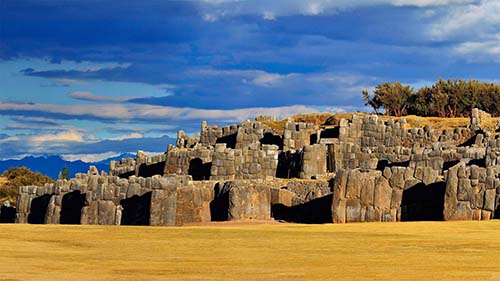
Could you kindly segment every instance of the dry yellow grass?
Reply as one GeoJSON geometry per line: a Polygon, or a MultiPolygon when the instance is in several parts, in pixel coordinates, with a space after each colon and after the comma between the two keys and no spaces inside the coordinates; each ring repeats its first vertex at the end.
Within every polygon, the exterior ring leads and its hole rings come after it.
{"type": "Polygon", "coordinates": [[[254,225],[194,226],[178,228],[158,227],[66,226],[44,225],[0,225],[0,280],[260,280],[487,280],[500,280],[500,221],[481,222],[372,223],[337,225],[296,225],[286,224],[254,225]]]}

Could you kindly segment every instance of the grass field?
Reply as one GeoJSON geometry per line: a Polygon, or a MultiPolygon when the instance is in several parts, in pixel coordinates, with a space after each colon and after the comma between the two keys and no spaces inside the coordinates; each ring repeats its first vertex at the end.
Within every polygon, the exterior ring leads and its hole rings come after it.
{"type": "Polygon", "coordinates": [[[337,225],[295,225],[289,224],[237,225],[170,227],[57,226],[53,225],[0,225],[0,280],[261,280],[388,280],[500,280],[500,221],[481,222],[372,223],[337,225]]]}

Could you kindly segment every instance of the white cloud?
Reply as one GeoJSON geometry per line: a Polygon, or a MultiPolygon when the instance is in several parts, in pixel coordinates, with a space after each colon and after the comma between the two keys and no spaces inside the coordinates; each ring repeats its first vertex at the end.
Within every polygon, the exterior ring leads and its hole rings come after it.
{"type": "MultiPolygon", "coordinates": [[[[41,155],[45,154],[49,151],[64,149],[76,145],[81,145],[93,142],[93,136],[89,136],[76,131],[67,131],[54,134],[23,135],[11,136],[0,140],[0,145],[11,148],[14,147],[19,148],[23,151],[29,152],[32,155],[41,155]]],[[[0,151],[2,155],[10,153],[7,151],[0,151]]]]}
{"type": "Polygon", "coordinates": [[[271,20],[275,20],[276,18],[276,16],[274,12],[266,11],[264,11],[262,17],[264,18],[262,19],[271,20]]]}
{"type": "Polygon", "coordinates": [[[116,137],[109,138],[109,140],[123,140],[127,139],[142,138],[143,136],[143,134],[134,132],[132,133],[116,137]]]}
{"type": "Polygon", "coordinates": [[[470,39],[473,38],[486,39],[494,37],[500,32],[500,1],[496,0],[483,0],[477,3],[450,8],[449,12],[443,17],[432,25],[429,34],[435,40],[441,40],[456,39],[461,37],[470,39]]]}
{"type": "Polygon", "coordinates": [[[60,78],[56,78],[54,79],[50,79],[53,83],[63,85],[79,85],[77,86],[86,85],[87,83],[87,82],[80,80],[74,79],[60,78]]]}
{"type": "Polygon", "coordinates": [[[252,14],[261,15],[265,19],[269,19],[273,20],[280,16],[298,15],[297,14],[314,16],[324,14],[334,14],[341,10],[350,9],[360,7],[385,5],[400,6],[432,7],[450,5],[456,5],[472,3],[474,0],[355,0],[311,0],[307,1],[299,0],[273,0],[275,1],[261,0],[246,1],[222,0],[217,1],[209,0],[205,0],[203,18],[208,21],[214,21],[221,17],[228,16],[246,14],[252,14]]]}
{"type": "Polygon", "coordinates": [[[133,98],[138,98],[136,97],[114,96],[99,96],[87,91],[75,91],[68,94],[66,95],[69,97],[73,98],[73,99],[89,101],[102,102],[123,102],[133,98]]]}
{"type": "Polygon", "coordinates": [[[282,79],[286,76],[283,75],[264,72],[260,73],[257,73],[256,77],[252,80],[252,83],[258,85],[269,85],[282,79]]]}
{"type": "Polygon", "coordinates": [[[49,134],[32,136],[28,138],[27,137],[27,141],[36,142],[36,143],[45,142],[84,142],[84,137],[82,133],[74,131],[69,131],[67,132],[63,132],[55,134],[49,134]]]}
{"type": "Polygon", "coordinates": [[[500,33],[497,33],[497,40],[490,40],[482,42],[467,42],[461,43],[454,47],[454,52],[465,57],[468,61],[475,62],[487,62],[492,60],[500,63],[500,33]]]}
{"type": "Polygon", "coordinates": [[[106,153],[88,154],[65,154],[61,155],[61,158],[67,161],[75,161],[80,160],[84,162],[90,163],[91,162],[97,162],[114,157],[118,156],[122,153],[112,152],[104,152],[106,153]]]}
{"type": "Polygon", "coordinates": [[[133,117],[125,105],[117,104],[95,105],[64,105],[64,106],[53,104],[17,103],[5,102],[0,104],[0,111],[21,111],[42,112],[75,117],[75,119],[85,119],[85,117],[98,117],[102,119],[109,119],[113,120],[120,119],[127,119],[133,117]]]}

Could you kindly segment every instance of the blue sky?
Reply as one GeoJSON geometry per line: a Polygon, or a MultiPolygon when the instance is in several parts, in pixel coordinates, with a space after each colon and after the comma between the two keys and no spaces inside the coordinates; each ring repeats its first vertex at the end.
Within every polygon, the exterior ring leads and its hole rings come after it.
{"type": "Polygon", "coordinates": [[[461,78],[500,82],[500,0],[366,0],[352,1],[344,0],[208,1],[112,1],[90,0],[46,1],[2,0],[0,7],[0,159],[20,157],[26,155],[60,154],[92,160],[141,148],[153,152],[162,152],[180,128],[192,134],[198,131],[202,120],[221,125],[249,119],[259,114],[274,115],[284,117],[292,114],[325,111],[332,112],[366,110],[360,97],[362,89],[372,89],[376,84],[387,81],[399,81],[417,87],[430,84],[438,78],[461,78]]]}

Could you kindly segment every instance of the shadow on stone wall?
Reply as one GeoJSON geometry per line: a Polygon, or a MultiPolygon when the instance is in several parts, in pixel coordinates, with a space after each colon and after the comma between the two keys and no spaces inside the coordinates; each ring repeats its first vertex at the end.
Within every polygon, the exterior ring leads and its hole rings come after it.
{"type": "Polygon", "coordinates": [[[331,194],[318,198],[302,204],[289,207],[282,204],[274,204],[271,208],[271,216],[276,220],[282,220],[288,222],[302,223],[309,224],[328,223],[332,223],[332,216],[331,209],[333,196],[334,195],[331,194]]]}
{"type": "Polygon", "coordinates": [[[275,135],[269,132],[268,132],[264,134],[264,137],[259,140],[261,144],[266,145],[276,145],[280,148],[278,149],[281,150],[283,149],[283,138],[279,135],[275,135]]]}
{"type": "Polygon", "coordinates": [[[454,166],[460,162],[460,160],[455,160],[451,161],[448,161],[443,163],[443,171],[445,170],[449,170],[450,168],[454,166]]]}
{"type": "Polygon", "coordinates": [[[397,162],[391,163],[387,160],[379,160],[377,163],[376,171],[377,170],[383,171],[386,167],[392,168],[390,167],[408,167],[410,163],[410,161],[397,162]]]}
{"type": "Polygon", "coordinates": [[[234,149],[236,146],[237,137],[237,133],[233,133],[235,134],[226,135],[228,136],[221,137],[216,140],[216,143],[226,143],[226,147],[234,149]]]}
{"type": "Polygon", "coordinates": [[[217,183],[214,188],[214,199],[210,203],[211,221],[228,221],[229,197],[229,190],[220,185],[220,183],[217,183]]]}
{"type": "Polygon", "coordinates": [[[49,202],[52,195],[48,194],[46,194],[35,198],[31,201],[30,212],[27,219],[28,223],[33,224],[42,224],[45,222],[45,218],[48,207],[49,202]]]}
{"type": "Polygon", "coordinates": [[[144,163],[140,165],[139,170],[139,177],[151,177],[155,175],[163,175],[164,173],[165,165],[165,161],[161,162],[159,162],[154,164],[148,165],[144,163]]]}
{"type": "Polygon", "coordinates": [[[127,179],[132,176],[135,176],[135,171],[131,171],[123,174],[118,175],[119,178],[122,178],[127,179]]]}
{"type": "Polygon", "coordinates": [[[401,206],[401,221],[443,221],[444,199],[446,186],[446,182],[437,182],[429,185],[421,183],[403,191],[401,206]]]}
{"type": "Polygon", "coordinates": [[[340,131],[340,127],[338,126],[337,126],[333,128],[328,128],[321,131],[320,138],[339,138],[340,131]]]}
{"type": "Polygon", "coordinates": [[[13,223],[15,222],[16,214],[16,209],[17,208],[13,207],[2,206],[0,209],[0,223],[13,223]]]}
{"type": "Polygon", "coordinates": [[[302,158],[302,156],[300,152],[281,151],[278,156],[278,163],[276,171],[276,178],[298,178],[300,173],[302,158]]]}
{"type": "Polygon", "coordinates": [[[85,205],[86,195],[81,193],[79,190],[75,190],[75,191],[68,193],[63,196],[62,201],[60,216],[60,224],[80,224],[81,219],[82,209],[85,205]]]}
{"type": "Polygon", "coordinates": [[[129,198],[121,200],[120,203],[123,208],[121,221],[121,225],[149,225],[150,214],[151,198],[152,192],[148,192],[140,196],[136,195],[129,198]]]}
{"type": "Polygon", "coordinates": [[[193,180],[208,180],[210,179],[210,175],[212,163],[211,162],[205,163],[203,163],[202,159],[198,158],[193,158],[195,159],[190,160],[188,171],[188,175],[192,176],[193,180]]]}

